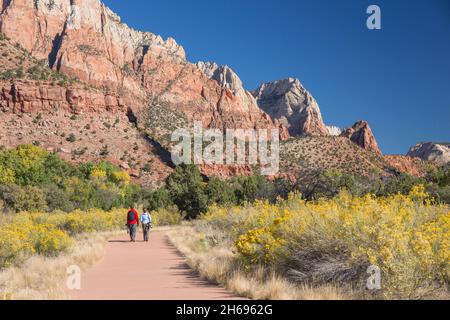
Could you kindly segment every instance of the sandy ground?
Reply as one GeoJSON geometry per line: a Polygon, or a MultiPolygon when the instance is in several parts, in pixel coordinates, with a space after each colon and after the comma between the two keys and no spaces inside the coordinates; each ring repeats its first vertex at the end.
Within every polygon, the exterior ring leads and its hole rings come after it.
{"type": "Polygon", "coordinates": [[[140,242],[143,237],[140,233],[138,242],[130,243],[127,234],[110,240],[105,249],[105,257],[101,262],[91,269],[83,272],[81,276],[81,290],[70,291],[69,294],[73,300],[217,300],[240,299],[226,290],[200,279],[198,275],[189,268],[184,259],[169,241],[165,231],[160,230],[151,232],[150,243],[140,242]]]}

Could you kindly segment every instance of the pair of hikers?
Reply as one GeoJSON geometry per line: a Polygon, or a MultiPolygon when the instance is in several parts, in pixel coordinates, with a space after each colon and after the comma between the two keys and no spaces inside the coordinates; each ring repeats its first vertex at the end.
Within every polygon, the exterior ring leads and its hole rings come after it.
{"type": "Polygon", "coordinates": [[[142,224],[144,239],[145,243],[149,241],[149,233],[152,226],[152,218],[147,208],[143,210],[143,213],[140,217],[137,210],[131,207],[127,214],[127,226],[130,237],[132,243],[136,241],[137,230],[140,224],[142,224]]]}

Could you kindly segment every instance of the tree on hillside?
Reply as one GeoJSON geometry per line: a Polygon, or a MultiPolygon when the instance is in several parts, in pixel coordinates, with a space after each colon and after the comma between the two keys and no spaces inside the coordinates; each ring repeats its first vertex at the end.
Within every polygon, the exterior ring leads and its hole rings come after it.
{"type": "Polygon", "coordinates": [[[420,184],[424,184],[426,182],[422,179],[418,178],[406,173],[401,174],[396,176],[389,177],[385,182],[384,188],[380,195],[386,195],[397,194],[399,193],[405,195],[409,194],[413,187],[420,184]]]}
{"type": "Polygon", "coordinates": [[[170,193],[164,188],[158,188],[158,189],[152,192],[147,196],[146,195],[144,203],[148,208],[148,209],[152,211],[160,209],[169,207],[173,205],[173,202],[170,193]]]}
{"type": "Polygon", "coordinates": [[[48,177],[45,166],[45,162],[48,156],[48,152],[38,147],[30,145],[23,145],[16,148],[17,149],[4,150],[0,152],[0,162],[4,168],[8,168],[14,171],[15,183],[22,186],[31,185],[36,186],[48,181],[48,177]]]}
{"type": "Polygon", "coordinates": [[[249,202],[249,203],[253,202],[258,199],[264,199],[269,198],[273,191],[271,187],[265,177],[257,175],[246,177],[239,177],[237,180],[238,185],[235,191],[237,199],[239,203],[249,202]]]}
{"type": "Polygon", "coordinates": [[[358,196],[377,191],[379,188],[378,184],[376,180],[370,181],[366,178],[342,172],[336,170],[324,171],[317,170],[304,173],[297,177],[297,182],[295,188],[300,191],[304,198],[308,200],[316,200],[320,198],[332,198],[339,194],[341,190],[345,189],[352,195],[358,196]]]}
{"type": "Polygon", "coordinates": [[[208,199],[209,204],[216,204],[225,206],[235,204],[236,202],[236,196],[232,187],[230,183],[219,179],[213,176],[208,182],[206,188],[206,192],[208,199]]]}
{"type": "Polygon", "coordinates": [[[55,184],[50,184],[44,189],[46,201],[48,206],[48,211],[53,212],[51,211],[60,210],[65,212],[69,212],[74,211],[75,207],[71,201],[68,193],[64,192],[64,190],[60,188],[55,184]]]}
{"type": "Polygon", "coordinates": [[[196,218],[200,214],[206,212],[208,207],[208,197],[205,191],[206,189],[206,184],[203,180],[203,178],[197,166],[193,165],[188,165],[182,164],[176,168],[174,172],[166,179],[166,187],[171,197],[180,210],[186,212],[187,218],[192,219],[196,218]]]}

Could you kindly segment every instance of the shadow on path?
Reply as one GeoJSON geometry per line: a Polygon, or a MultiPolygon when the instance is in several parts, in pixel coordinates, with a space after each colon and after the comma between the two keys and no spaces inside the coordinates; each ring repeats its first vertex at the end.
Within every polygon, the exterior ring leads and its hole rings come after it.
{"type": "Polygon", "coordinates": [[[190,268],[182,254],[173,246],[165,232],[161,231],[153,231],[150,235],[150,242],[139,241],[132,243],[127,235],[109,240],[106,246],[104,259],[91,269],[83,272],[82,289],[76,292],[68,292],[74,300],[180,300],[227,300],[242,299],[223,288],[205,280],[196,272],[190,268]]]}

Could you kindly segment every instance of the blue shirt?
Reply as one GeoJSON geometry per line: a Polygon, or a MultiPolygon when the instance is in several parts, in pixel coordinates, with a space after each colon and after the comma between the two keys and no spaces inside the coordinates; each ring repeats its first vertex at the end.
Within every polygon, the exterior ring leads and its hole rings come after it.
{"type": "Polygon", "coordinates": [[[141,223],[146,224],[152,223],[152,219],[150,215],[148,215],[150,214],[145,212],[141,215],[140,219],[141,223]]]}

